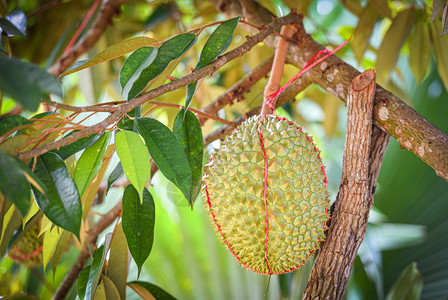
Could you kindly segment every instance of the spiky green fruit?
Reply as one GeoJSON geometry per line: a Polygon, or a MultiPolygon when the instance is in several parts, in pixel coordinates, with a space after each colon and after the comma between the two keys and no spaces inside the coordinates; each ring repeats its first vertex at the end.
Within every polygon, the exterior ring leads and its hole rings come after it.
{"type": "Polygon", "coordinates": [[[40,222],[37,222],[26,232],[20,237],[11,249],[8,256],[18,263],[27,267],[35,267],[41,265],[43,259],[42,255],[43,243],[43,238],[39,237],[40,227],[40,222]]]}
{"type": "Polygon", "coordinates": [[[285,119],[274,116],[257,116],[247,120],[225,140],[220,150],[214,154],[206,169],[204,191],[207,198],[205,205],[208,210],[211,221],[222,242],[244,267],[262,274],[279,274],[291,271],[303,265],[315,252],[324,238],[325,224],[329,217],[329,207],[326,178],[319,151],[308,136],[295,124],[285,119]]]}

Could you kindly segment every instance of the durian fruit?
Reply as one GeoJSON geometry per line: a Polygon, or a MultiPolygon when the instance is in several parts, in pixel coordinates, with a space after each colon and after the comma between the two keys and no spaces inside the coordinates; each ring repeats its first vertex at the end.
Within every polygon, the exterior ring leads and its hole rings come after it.
{"type": "Polygon", "coordinates": [[[24,266],[29,267],[36,267],[42,264],[43,257],[42,256],[43,242],[43,238],[39,237],[40,227],[40,222],[36,222],[33,226],[20,237],[8,253],[9,257],[18,263],[24,266]]]}
{"type": "Polygon", "coordinates": [[[220,150],[214,154],[205,169],[204,184],[204,193],[206,197],[205,208],[209,210],[209,216],[212,224],[222,242],[241,265],[255,272],[269,275],[289,272],[301,266],[312,257],[324,238],[325,225],[329,217],[329,205],[325,172],[319,152],[309,136],[289,120],[272,115],[249,118],[226,138],[220,150]]]}

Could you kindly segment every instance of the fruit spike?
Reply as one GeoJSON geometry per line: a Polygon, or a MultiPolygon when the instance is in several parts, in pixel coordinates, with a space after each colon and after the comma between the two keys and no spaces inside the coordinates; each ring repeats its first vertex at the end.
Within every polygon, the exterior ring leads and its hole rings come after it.
{"type": "Polygon", "coordinates": [[[313,256],[324,238],[325,224],[329,217],[328,212],[329,205],[325,172],[319,152],[309,136],[293,123],[286,119],[275,116],[254,116],[247,120],[225,140],[221,149],[214,154],[209,164],[205,167],[204,188],[206,199],[205,207],[209,210],[209,217],[221,241],[242,266],[255,272],[269,275],[285,273],[297,269],[313,256]]]}

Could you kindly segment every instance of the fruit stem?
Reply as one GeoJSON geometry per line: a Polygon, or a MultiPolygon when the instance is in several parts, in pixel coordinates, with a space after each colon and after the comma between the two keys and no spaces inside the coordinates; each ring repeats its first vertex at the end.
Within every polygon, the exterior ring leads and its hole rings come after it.
{"type": "MultiPolygon", "coordinates": [[[[285,62],[287,53],[288,51],[289,41],[283,37],[279,37],[276,49],[273,63],[269,79],[269,81],[264,90],[264,102],[260,113],[263,117],[263,115],[272,114],[274,110],[276,98],[269,96],[275,93],[279,90],[285,62]]],[[[292,25],[284,25],[281,29],[281,35],[290,38],[296,32],[296,28],[292,25]]]]}

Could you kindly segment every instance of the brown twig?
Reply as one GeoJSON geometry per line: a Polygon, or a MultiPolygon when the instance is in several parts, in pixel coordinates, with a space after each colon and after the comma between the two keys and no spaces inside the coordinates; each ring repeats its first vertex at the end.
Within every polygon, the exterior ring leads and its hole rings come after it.
{"type": "Polygon", "coordinates": [[[78,277],[86,261],[91,255],[89,249],[90,246],[95,244],[99,234],[109,226],[120,214],[122,210],[122,202],[120,201],[97,222],[88,233],[78,257],[75,263],[65,277],[63,281],[53,296],[53,300],[64,299],[74,282],[78,277]]]}
{"type": "Polygon", "coordinates": [[[366,231],[370,209],[373,203],[373,196],[380,167],[388,140],[385,133],[381,134],[378,130],[372,131],[372,120],[373,104],[375,93],[375,74],[374,70],[369,70],[354,78],[349,88],[347,104],[348,116],[342,177],[338,195],[331,218],[327,238],[320,251],[316,260],[302,299],[342,299],[344,295],[353,263],[366,231]]]}
{"type": "Polygon", "coordinates": [[[139,96],[120,106],[111,114],[105,119],[97,124],[80,131],[74,133],[60,140],[48,143],[38,148],[29,151],[23,152],[18,155],[19,159],[25,159],[41,155],[49,151],[69,144],[81,138],[89,136],[95,133],[102,133],[110,126],[126,113],[148,101],[164,94],[185,86],[189,84],[197,81],[201,78],[214,73],[225,64],[234,59],[241,56],[251,50],[257,44],[262,41],[273,32],[279,30],[283,25],[295,23],[300,20],[300,16],[293,14],[276,20],[256,34],[248,39],[243,44],[221,56],[213,62],[205,67],[195,71],[183,77],[152,90],[139,96]]]}
{"type": "MultiPolygon", "coordinates": [[[[234,126],[232,127],[228,126],[224,126],[211,133],[204,138],[204,145],[208,145],[215,140],[222,139],[233,131],[235,127],[243,122],[248,118],[255,115],[259,114],[261,110],[261,105],[242,116],[237,119],[233,122],[234,126]]],[[[305,74],[294,83],[286,89],[279,96],[276,103],[276,107],[279,107],[292,100],[299,93],[309,86],[310,82],[305,74]]]]}
{"type": "MultiPolygon", "coordinates": [[[[255,68],[236,83],[224,93],[203,109],[204,112],[211,114],[215,114],[222,108],[227,105],[233,104],[234,99],[243,100],[243,93],[249,92],[250,88],[268,73],[271,68],[273,60],[273,56],[270,56],[255,68]]],[[[202,126],[206,120],[205,118],[199,118],[199,121],[202,126]]]]}
{"type": "Polygon", "coordinates": [[[102,4],[95,19],[87,32],[68,53],[64,54],[57,60],[55,64],[50,67],[48,71],[56,77],[63,73],[66,69],[74,63],[77,58],[91,48],[103,33],[109,24],[112,17],[116,15],[120,6],[130,0],[105,0],[102,4]]]}

